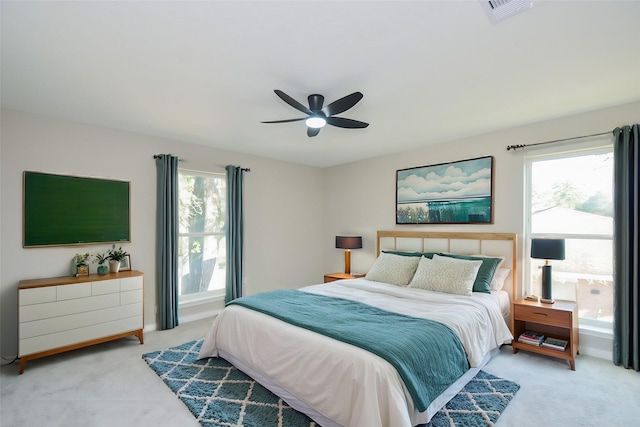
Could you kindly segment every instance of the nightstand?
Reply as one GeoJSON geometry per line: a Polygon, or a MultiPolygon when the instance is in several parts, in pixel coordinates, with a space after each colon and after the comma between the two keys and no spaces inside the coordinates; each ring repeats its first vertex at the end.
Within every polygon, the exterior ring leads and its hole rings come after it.
{"type": "Polygon", "coordinates": [[[578,353],[579,341],[578,315],[576,302],[566,301],[557,301],[553,304],[548,304],[521,299],[513,302],[514,338],[512,343],[513,353],[523,350],[569,361],[571,370],[575,370],[575,358],[578,353]],[[558,338],[568,342],[564,351],[518,342],[518,337],[525,331],[530,331],[542,334],[546,337],[558,338]]]}
{"type": "Polygon", "coordinates": [[[335,273],[325,274],[324,277],[324,283],[326,283],[338,280],[345,279],[351,279],[365,277],[365,274],[361,273],[357,273],[351,274],[337,272],[335,273]]]}

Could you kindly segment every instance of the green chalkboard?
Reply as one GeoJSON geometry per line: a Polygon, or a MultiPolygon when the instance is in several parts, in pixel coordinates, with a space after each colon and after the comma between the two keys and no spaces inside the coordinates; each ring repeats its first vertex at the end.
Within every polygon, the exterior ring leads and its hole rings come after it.
{"type": "Polygon", "coordinates": [[[130,182],[123,181],[25,171],[23,178],[23,247],[71,245],[130,241],[130,182]]]}

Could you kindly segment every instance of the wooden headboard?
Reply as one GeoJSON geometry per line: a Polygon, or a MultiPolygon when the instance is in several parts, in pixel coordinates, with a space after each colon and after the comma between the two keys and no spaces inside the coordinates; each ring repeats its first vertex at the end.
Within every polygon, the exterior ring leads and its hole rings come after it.
{"type": "Polygon", "coordinates": [[[504,290],[508,292],[512,302],[517,294],[517,264],[516,259],[517,235],[513,233],[450,232],[418,231],[391,230],[393,231],[377,231],[377,256],[383,250],[391,250],[425,252],[446,252],[471,255],[478,254],[489,256],[500,256],[505,257],[504,268],[510,268],[511,272],[505,283],[504,290]]]}

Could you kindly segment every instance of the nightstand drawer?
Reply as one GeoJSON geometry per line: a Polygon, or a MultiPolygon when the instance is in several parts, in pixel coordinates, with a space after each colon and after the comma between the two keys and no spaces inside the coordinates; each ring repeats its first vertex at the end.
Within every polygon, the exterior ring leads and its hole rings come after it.
{"type": "Polygon", "coordinates": [[[572,313],[568,311],[549,309],[542,307],[519,305],[515,304],[515,318],[521,321],[533,322],[546,325],[569,328],[572,326],[571,315],[572,313]]]}

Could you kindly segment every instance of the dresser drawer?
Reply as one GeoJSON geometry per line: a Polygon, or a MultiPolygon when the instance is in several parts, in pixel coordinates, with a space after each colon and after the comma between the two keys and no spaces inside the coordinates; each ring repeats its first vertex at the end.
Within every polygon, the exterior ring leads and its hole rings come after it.
{"type": "Polygon", "coordinates": [[[515,305],[515,318],[521,321],[533,322],[546,325],[570,328],[572,325],[571,316],[571,312],[567,311],[548,309],[542,307],[519,305],[515,305]]]}
{"type": "Polygon", "coordinates": [[[114,280],[106,280],[94,282],[91,283],[92,295],[100,295],[112,293],[120,293],[120,280],[116,279],[114,280]]]}
{"type": "Polygon", "coordinates": [[[56,287],[57,291],[57,300],[60,301],[75,299],[84,298],[91,296],[91,283],[87,282],[87,283],[74,284],[59,286],[56,287]]]}
{"type": "Polygon", "coordinates": [[[27,289],[23,289],[19,290],[19,306],[26,306],[35,304],[39,304],[56,301],[56,295],[57,295],[55,286],[50,286],[46,287],[27,289]]]}

